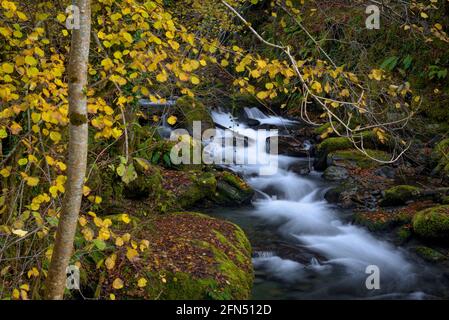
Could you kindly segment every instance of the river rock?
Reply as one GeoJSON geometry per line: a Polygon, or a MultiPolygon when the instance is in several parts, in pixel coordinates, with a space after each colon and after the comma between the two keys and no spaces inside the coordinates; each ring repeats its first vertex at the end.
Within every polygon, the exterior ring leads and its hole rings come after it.
{"type": "Polygon", "coordinates": [[[306,175],[310,174],[311,170],[311,163],[308,162],[310,161],[297,161],[293,163],[291,163],[288,167],[288,171],[291,171],[299,175],[306,175]]]}
{"type": "Polygon", "coordinates": [[[420,195],[421,190],[417,187],[408,185],[399,185],[388,189],[384,191],[383,199],[380,204],[383,206],[388,206],[403,205],[412,200],[416,199],[416,197],[420,195]]]}
{"type": "Polygon", "coordinates": [[[342,167],[332,166],[330,166],[325,170],[323,174],[323,178],[329,181],[339,181],[347,179],[349,176],[348,170],[342,167]]]}
{"type": "MultiPolygon", "coordinates": [[[[278,146],[278,155],[284,155],[292,157],[309,157],[309,151],[305,149],[303,142],[301,142],[289,136],[279,136],[275,138],[277,138],[278,146]]],[[[275,140],[272,136],[267,139],[267,152],[270,152],[270,141],[273,140],[273,144],[275,140]]]]}
{"type": "Polygon", "coordinates": [[[384,166],[379,168],[374,171],[374,174],[378,176],[390,179],[394,179],[396,175],[396,172],[394,168],[388,166],[384,166]]]}
{"type": "Polygon", "coordinates": [[[247,124],[251,127],[256,127],[261,125],[259,124],[261,124],[259,120],[255,119],[248,118],[246,121],[247,124]]]}
{"type": "Polygon", "coordinates": [[[413,218],[412,224],[413,226],[413,231],[419,236],[425,239],[432,240],[442,240],[447,241],[449,238],[449,205],[444,205],[426,209],[418,212],[413,218]]]}

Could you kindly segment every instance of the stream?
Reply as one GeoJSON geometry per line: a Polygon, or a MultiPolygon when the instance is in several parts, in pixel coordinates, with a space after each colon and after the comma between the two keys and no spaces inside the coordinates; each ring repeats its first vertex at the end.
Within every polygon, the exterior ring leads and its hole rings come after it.
{"type": "MultiPolygon", "coordinates": [[[[255,189],[257,194],[251,206],[236,209],[224,208],[214,209],[210,215],[230,220],[242,227],[250,239],[253,249],[253,261],[255,272],[255,281],[253,291],[253,299],[430,299],[441,298],[446,289],[439,278],[442,272],[410,255],[403,249],[395,247],[386,239],[379,239],[361,227],[348,223],[346,218],[351,214],[329,204],[324,198],[324,194],[330,186],[322,179],[320,173],[313,171],[307,176],[299,175],[288,169],[302,161],[306,167],[309,160],[279,155],[276,161],[270,161],[275,155],[266,152],[266,139],[272,135],[269,131],[256,136],[254,130],[228,113],[216,111],[212,115],[215,122],[222,128],[227,128],[238,135],[250,137],[245,145],[226,147],[218,143],[208,146],[216,154],[234,153],[235,158],[258,154],[258,160],[263,160],[255,164],[243,164],[229,163],[225,166],[243,176],[248,183],[255,189]],[[380,288],[367,288],[366,281],[373,271],[378,270],[380,288]],[[266,166],[277,166],[277,171],[269,176],[260,174],[266,166]]],[[[264,124],[281,127],[297,125],[294,121],[274,116],[267,116],[255,108],[245,108],[247,116],[264,124]]],[[[227,135],[223,129],[217,129],[223,136],[227,135]]]]}

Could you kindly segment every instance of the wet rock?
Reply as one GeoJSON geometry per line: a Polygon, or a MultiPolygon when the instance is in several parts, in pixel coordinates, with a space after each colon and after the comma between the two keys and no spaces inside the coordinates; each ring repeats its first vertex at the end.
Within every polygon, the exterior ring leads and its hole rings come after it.
{"type": "Polygon", "coordinates": [[[334,166],[330,166],[325,170],[323,174],[323,178],[329,181],[339,181],[347,179],[350,176],[346,168],[334,166]]]}
{"type": "Polygon", "coordinates": [[[298,161],[293,163],[288,166],[288,171],[291,171],[299,175],[306,175],[310,174],[311,170],[311,163],[308,162],[310,161],[298,161]]]}
{"type": "MultiPolygon", "coordinates": [[[[361,168],[365,169],[369,168],[373,168],[382,164],[375,161],[357,150],[338,150],[332,152],[328,154],[327,159],[327,166],[342,166],[350,168],[361,168]]],[[[370,157],[381,160],[385,161],[389,159],[389,155],[385,152],[377,150],[370,150],[365,150],[370,157]]]]}
{"type": "Polygon", "coordinates": [[[380,204],[383,206],[387,206],[404,205],[409,201],[414,200],[418,197],[421,191],[418,187],[407,185],[400,185],[388,189],[384,191],[383,199],[380,204]]]}
{"type": "Polygon", "coordinates": [[[278,155],[284,155],[292,157],[309,157],[309,152],[304,145],[303,142],[299,141],[294,138],[290,136],[279,136],[275,138],[271,137],[267,138],[267,152],[270,152],[270,145],[271,145],[270,141],[273,142],[277,139],[278,147],[278,155]]]}
{"type": "Polygon", "coordinates": [[[247,124],[251,127],[260,126],[260,124],[261,124],[259,120],[253,119],[248,118],[246,121],[247,124]]]}
{"type": "Polygon", "coordinates": [[[388,166],[384,166],[379,168],[374,171],[374,174],[378,176],[390,179],[394,179],[396,175],[396,172],[394,168],[388,166]]]}
{"type": "Polygon", "coordinates": [[[413,249],[417,255],[418,255],[425,260],[429,262],[439,262],[443,261],[447,259],[447,257],[436,250],[433,249],[429,247],[424,246],[414,247],[413,249]]]}
{"type": "Polygon", "coordinates": [[[211,200],[216,203],[223,206],[236,206],[244,204],[248,204],[254,195],[254,191],[243,179],[232,173],[226,171],[216,174],[216,178],[217,182],[216,191],[210,195],[211,200]]]}
{"type": "Polygon", "coordinates": [[[443,240],[447,241],[449,238],[449,208],[448,204],[443,206],[439,206],[426,209],[419,212],[414,216],[412,222],[413,226],[413,230],[416,234],[422,238],[430,240],[443,240]]]}

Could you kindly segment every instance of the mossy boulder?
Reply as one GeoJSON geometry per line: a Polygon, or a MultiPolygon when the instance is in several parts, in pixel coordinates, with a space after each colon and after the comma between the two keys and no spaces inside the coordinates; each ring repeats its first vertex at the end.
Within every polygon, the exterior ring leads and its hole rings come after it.
{"type": "Polygon", "coordinates": [[[382,161],[386,161],[390,158],[387,152],[377,150],[373,150],[367,149],[366,151],[369,157],[357,150],[353,149],[346,150],[340,150],[334,151],[329,153],[327,157],[327,166],[339,166],[351,168],[361,168],[365,169],[370,168],[374,168],[382,165],[381,163],[370,158],[371,157],[382,161]]]}
{"type": "Polygon", "coordinates": [[[412,218],[405,213],[401,212],[387,212],[380,211],[376,212],[359,212],[354,215],[354,222],[365,227],[371,231],[388,231],[393,229],[397,227],[401,227],[406,225],[410,223],[412,218]]]}
{"type": "Polygon", "coordinates": [[[384,191],[384,197],[380,204],[383,206],[388,206],[403,205],[412,200],[416,199],[416,197],[420,195],[421,189],[417,187],[408,185],[399,185],[388,189],[384,191]]]}
{"type": "Polygon", "coordinates": [[[414,233],[421,237],[425,239],[432,240],[449,240],[449,205],[444,205],[426,209],[419,212],[413,217],[413,229],[414,233]]]}
{"type": "Polygon", "coordinates": [[[193,121],[201,121],[201,131],[203,132],[208,129],[215,128],[214,123],[212,118],[209,112],[205,106],[199,101],[191,97],[185,96],[178,99],[176,103],[175,109],[176,116],[177,114],[179,124],[184,128],[186,128],[192,135],[193,131],[193,121]]]}
{"type": "Polygon", "coordinates": [[[414,248],[415,253],[425,260],[429,262],[439,262],[443,261],[447,259],[447,257],[441,253],[429,247],[424,246],[420,246],[414,248]]]}
{"type": "Polygon", "coordinates": [[[211,195],[211,200],[220,205],[227,206],[235,206],[244,204],[249,203],[254,194],[254,190],[240,177],[230,172],[225,171],[216,174],[217,184],[217,189],[215,193],[211,195]]]}
{"type": "MultiPolygon", "coordinates": [[[[324,170],[329,164],[328,155],[333,152],[344,150],[349,150],[354,148],[354,144],[349,138],[345,137],[331,137],[324,140],[317,145],[316,152],[316,157],[314,165],[316,169],[320,170],[324,170]]],[[[373,149],[374,150],[368,150],[368,152],[382,152],[374,149],[376,149],[386,148],[387,146],[381,144],[378,140],[376,135],[371,131],[361,132],[361,137],[363,137],[364,147],[373,149]]],[[[381,156],[381,157],[386,154],[384,152],[381,156]]],[[[360,138],[358,139],[355,140],[360,140],[360,138]]]]}
{"type": "MultiPolygon", "coordinates": [[[[326,139],[320,143],[317,147],[317,152],[326,154],[333,151],[340,150],[349,149],[353,147],[353,143],[349,138],[345,137],[332,137],[326,139]]],[[[367,131],[360,134],[362,135],[364,142],[364,146],[368,148],[372,148],[377,146],[381,143],[377,139],[376,135],[371,131],[367,131]]],[[[357,138],[354,139],[358,140],[357,138]]]]}
{"type": "Polygon", "coordinates": [[[114,268],[109,270],[105,268],[98,280],[99,270],[93,264],[90,272],[96,279],[90,279],[89,286],[91,282],[98,283],[96,289],[98,298],[109,298],[112,292],[118,299],[207,300],[238,300],[250,298],[254,276],[251,258],[251,245],[242,229],[233,223],[217,219],[196,212],[179,212],[170,214],[154,216],[147,221],[142,221],[137,228],[129,231],[132,235],[132,239],[138,243],[143,239],[147,240],[148,248],[143,250],[139,249],[137,258],[130,262],[125,252],[116,251],[117,261],[114,268]],[[123,288],[116,289],[111,285],[116,278],[120,278],[124,284],[123,288]],[[142,278],[146,280],[144,285],[138,286],[139,282],[142,278]]]}

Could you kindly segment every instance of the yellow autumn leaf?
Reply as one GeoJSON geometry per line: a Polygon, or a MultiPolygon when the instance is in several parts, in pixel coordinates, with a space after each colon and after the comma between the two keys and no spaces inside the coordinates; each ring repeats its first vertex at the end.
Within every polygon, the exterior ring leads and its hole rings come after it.
{"type": "Polygon", "coordinates": [[[140,278],[138,281],[138,287],[142,288],[146,286],[147,284],[147,280],[144,278],[140,278]]]}
{"type": "Polygon", "coordinates": [[[106,267],[108,270],[112,270],[115,266],[117,256],[116,254],[112,254],[112,255],[107,258],[106,257],[105,263],[106,267]]]}
{"type": "Polygon", "coordinates": [[[112,286],[113,286],[114,289],[118,290],[123,288],[124,287],[124,283],[120,278],[116,278],[113,282],[112,286]]]}
{"type": "Polygon", "coordinates": [[[2,69],[5,73],[10,74],[14,72],[14,65],[10,63],[3,63],[2,65],[2,69]]]}
{"type": "Polygon", "coordinates": [[[31,187],[37,186],[39,182],[39,178],[35,177],[29,177],[25,178],[26,181],[28,186],[33,186],[31,187]]]}
{"type": "Polygon", "coordinates": [[[29,56],[25,57],[25,59],[26,64],[27,64],[31,66],[35,66],[37,65],[37,61],[34,57],[30,56],[29,56]]]}
{"type": "Polygon", "coordinates": [[[23,237],[27,234],[28,234],[28,231],[27,231],[20,229],[15,229],[17,230],[13,230],[12,233],[22,238],[23,237]]]}
{"type": "Polygon", "coordinates": [[[190,78],[192,84],[196,85],[200,83],[200,81],[198,77],[194,76],[192,76],[191,79],[190,78]]]}
{"type": "Polygon", "coordinates": [[[163,73],[159,73],[156,77],[156,79],[157,81],[162,83],[167,81],[168,77],[167,74],[163,73]]]}
{"type": "Polygon", "coordinates": [[[167,119],[167,123],[171,125],[175,125],[177,121],[177,117],[175,116],[171,116],[167,119]]]}
{"type": "Polygon", "coordinates": [[[122,214],[121,216],[121,220],[125,223],[127,224],[131,222],[131,220],[128,214],[122,214]]]}
{"type": "Polygon", "coordinates": [[[61,134],[59,132],[53,131],[50,134],[50,139],[55,142],[57,143],[58,142],[61,140],[61,134]]]}
{"type": "Polygon", "coordinates": [[[258,98],[262,100],[266,99],[268,96],[269,95],[268,92],[264,91],[259,91],[261,92],[257,93],[256,97],[257,95],[257,99],[258,98]]]}
{"type": "Polygon", "coordinates": [[[128,247],[127,250],[126,256],[132,263],[139,255],[136,249],[128,247]]]}

